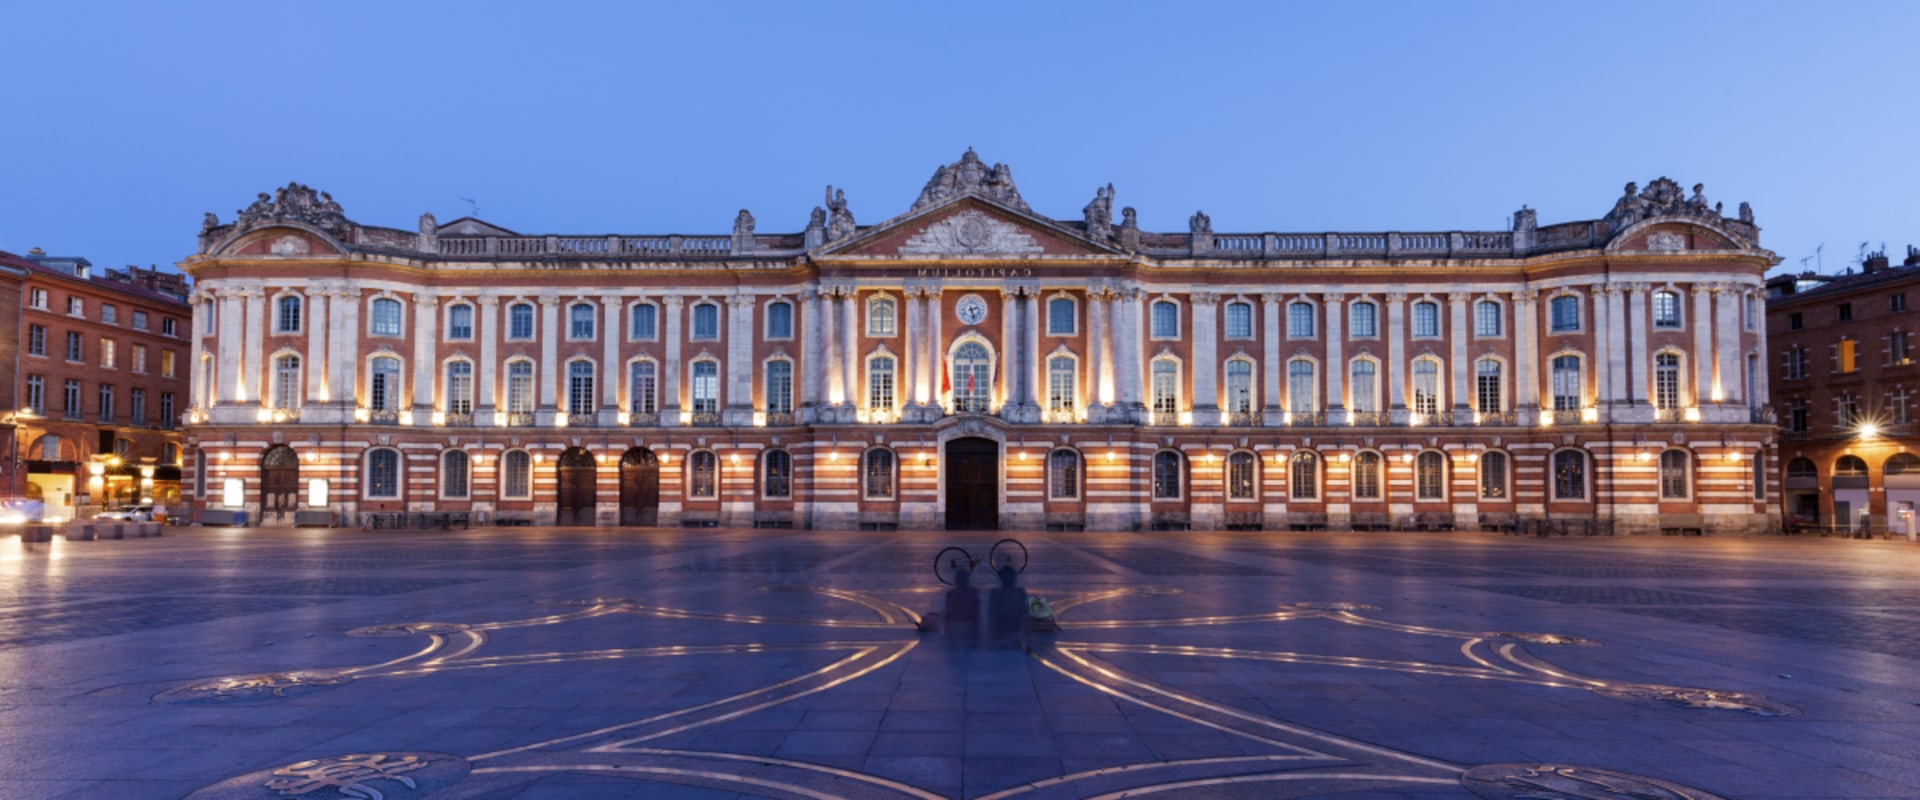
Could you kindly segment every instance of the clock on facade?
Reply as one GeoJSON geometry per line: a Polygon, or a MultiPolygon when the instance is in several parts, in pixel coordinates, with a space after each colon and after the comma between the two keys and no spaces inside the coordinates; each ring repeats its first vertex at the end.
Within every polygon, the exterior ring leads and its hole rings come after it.
{"type": "Polygon", "coordinates": [[[956,314],[960,322],[967,325],[978,325],[984,320],[988,312],[987,304],[982,298],[976,295],[967,295],[959,300],[956,309],[956,314]]]}

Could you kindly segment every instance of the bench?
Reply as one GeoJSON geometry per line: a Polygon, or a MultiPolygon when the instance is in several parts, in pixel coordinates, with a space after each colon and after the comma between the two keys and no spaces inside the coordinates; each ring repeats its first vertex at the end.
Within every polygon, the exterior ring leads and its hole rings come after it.
{"type": "Polygon", "coordinates": [[[1659,525],[1662,535],[1687,535],[1702,536],[1704,532],[1704,520],[1702,515],[1695,513],[1661,513],[1659,520],[1659,525]]]}
{"type": "Polygon", "coordinates": [[[1518,518],[1513,512],[1480,512],[1478,516],[1479,527],[1483,531],[1497,531],[1507,535],[1513,535],[1518,533],[1518,518]]]}
{"type": "Polygon", "coordinates": [[[1247,510],[1245,511],[1227,511],[1224,516],[1223,525],[1228,530],[1262,530],[1264,518],[1262,510],[1247,510]]]}
{"type": "Polygon", "coordinates": [[[1354,512],[1350,518],[1350,529],[1358,531],[1382,531],[1391,530],[1392,526],[1390,514],[1386,512],[1354,512]]]}
{"type": "Polygon", "coordinates": [[[1414,516],[1412,523],[1415,530],[1424,531],[1452,531],[1456,528],[1453,514],[1449,512],[1419,512],[1414,516]]]}
{"type": "Polygon", "coordinates": [[[1287,525],[1290,530],[1300,531],[1305,530],[1327,530],[1327,516],[1325,512],[1314,512],[1294,511],[1288,513],[1287,525]]]}
{"type": "Polygon", "coordinates": [[[1044,526],[1046,531],[1072,532],[1085,530],[1085,515],[1080,512],[1049,512],[1044,515],[1044,526]]]}

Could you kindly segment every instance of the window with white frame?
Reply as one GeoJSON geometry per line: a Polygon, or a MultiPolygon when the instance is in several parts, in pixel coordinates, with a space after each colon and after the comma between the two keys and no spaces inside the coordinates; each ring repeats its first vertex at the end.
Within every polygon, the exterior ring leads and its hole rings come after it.
{"type": "Polygon", "coordinates": [[[768,498],[786,498],[791,496],[792,464],[791,456],[787,451],[777,449],[766,452],[762,459],[762,483],[763,495],[768,498]]]}
{"type": "Polygon", "coordinates": [[[719,336],[719,309],[717,305],[711,302],[702,302],[693,306],[692,311],[693,322],[692,335],[692,340],[717,340],[719,336]]]}
{"type": "Polygon", "coordinates": [[[567,409],[570,414],[586,414],[593,412],[595,400],[595,365],[591,360],[579,359],[568,363],[567,386],[567,409]]]}
{"type": "Polygon", "coordinates": [[[144,345],[138,344],[131,345],[131,370],[136,373],[140,373],[144,374],[147,370],[147,349],[144,345]]]}
{"type": "Polygon", "coordinates": [[[29,375],[27,381],[27,389],[25,409],[35,414],[44,415],[46,410],[45,395],[45,377],[41,375],[29,375]]]}
{"type": "Polygon", "coordinates": [[[293,409],[299,407],[300,377],[301,359],[299,355],[289,353],[277,356],[274,360],[274,378],[271,402],[273,409],[293,409]]]}
{"type": "Polygon", "coordinates": [[[106,324],[117,324],[117,307],[110,303],[103,303],[101,309],[101,321],[106,324]]]}
{"type": "Polygon", "coordinates": [[[380,448],[369,451],[367,456],[366,493],[369,498],[380,499],[397,499],[399,495],[399,469],[400,457],[398,451],[387,448],[380,448]]]}
{"type": "Polygon", "coordinates": [[[1315,306],[1307,301],[1296,301],[1289,304],[1287,310],[1287,338],[1311,338],[1315,336],[1316,326],[1315,306]]]}
{"type": "Polygon", "coordinates": [[[791,414],[793,409],[793,362],[786,359],[773,359],[766,363],[763,390],[765,412],[769,414],[791,414]]]}
{"type": "Polygon", "coordinates": [[[533,412],[536,400],[534,390],[534,364],[526,360],[515,360],[507,364],[507,412],[513,414],[529,414],[533,412]]]}
{"type": "Polygon", "coordinates": [[[718,370],[719,365],[717,361],[709,360],[700,360],[692,363],[692,413],[717,413],[719,409],[718,370]]]}
{"type": "Polygon", "coordinates": [[[1489,300],[1482,300],[1475,303],[1475,337],[1499,337],[1503,335],[1503,310],[1500,303],[1489,300]]]}
{"type": "Polygon", "coordinates": [[[1691,456],[1687,451],[1678,449],[1669,449],[1662,452],[1659,467],[1660,495],[1663,500],[1686,500],[1690,495],[1690,478],[1691,456]]]}
{"type": "Polygon", "coordinates": [[[1319,498],[1319,471],[1320,463],[1317,454],[1311,451],[1301,450],[1295,452],[1290,461],[1291,498],[1295,500],[1314,500],[1319,498]]]}
{"type": "Polygon", "coordinates": [[[1178,452],[1170,450],[1161,450],[1156,453],[1153,459],[1152,474],[1152,495],[1155,500],[1177,500],[1182,496],[1183,476],[1183,457],[1178,452]]]}
{"type": "Polygon", "coordinates": [[[1246,451],[1236,451],[1228,456],[1226,480],[1229,500],[1257,500],[1257,489],[1258,459],[1253,453],[1246,451]]]}
{"type": "Polygon", "coordinates": [[[1348,328],[1350,337],[1357,338],[1373,338],[1378,336],[1378,307],[1373,301],[1360,301],[1350,305],[1349,321],[1348,328]]]}
{"type": "Polygon", "coordinates": [[[445,393],[446,413],[463,416],[472,414],[474,409],[474,387],[473,362],[461,359],[448,362],[446,366],[445,393]]]}
{"type": "Polygon", "coordinates": [[[580,302],[570,305],[568,309],[568,328],[567,339],[572,340],[589,340],[595,338],[595,323],[596,319],[595,308],[591,303],[580,302]]]}
{"type": "Polygon", "coordinates": [[[897,331],[896,308],[895,301],[889,297],[872,297],[867,304],[867,335],[871,337],[888,337],[895,336],[897,331]]]}
{"type": "Polygon", "coordinates": [[[369,375],[369,409],[376,411],[398,411],[401,400],[401,362],[397,358],[383,356],[372,359],[369,375]]]}
{"type": "Polygon", "coordinates": [[[659,313],[658,306],[651,303],[641,302],[629,307],[629,339],[635,341],[649,341],[658,339],[658,323],[659,313]]]}
{"type": "Polygon", "coordinates": [[[100,367],[108,369],[116,368],[117,354],[117,342],[113,339],[103,337],[100,341],[100,367]]]}
{"type": "Polygon", "coordinates": [[[288,294],[278,298],[275,306],[276,310],[275,333],[299,333],[302,329],[302,299],[297,295],[288,294]]]}
{"type": "Polygon", "coordinates": [[[1413,362],[1411,379],[1412,411],[1417,414],[1432,416],[1439,414],[1442,406],[1442,394],[1440,374],[1440,362],[1433,358],[1419,358],[1413,362]]]}
{"type": "Polygon", "coordinates": [[[66,337],[66,360],[70,362],[79,362],[84,361],[84,354],[83,335],[75,331],[68,331],[66,337]]]}
{"type": "Polygon", "coordinates": [[[116,418],[115,387],[111,384],[102,383],[98,387],[98,398],[99,422],[114,422],[116,418]]]}
{"type": "Polygon", "coordinates": [[[508,311],[507,339],[513,341],[527,341],[535,338],[535,310],[533,304],[521,302],[510,305],[508,311]]]}
{"type": "Polygon", "coordinates": [[[629,363],[629,412],[635,414],[657,414],[657,367],[654,361],[640,360],[629,363]]]}
{"type": "Polygon", "coordinates": [[[875,355],[868,360],[868,408],[890,410],[895,406],[896,370],[896,361],[891,355],[875,355]]]}
{"type": "Polygon", "coordinates": [[[161,350],[161,357],[160,372],[162,377],[169,378],[175,377],[176,371],[176,367],[175,363],[176,359],[175,352],[170,350],[161,350]]]}
{"type": "Polygon", "coordinates": [[[31,323],[28,327],[28,334],[26,352],[30,355],[44,356],[46,352],[46,336],[47,330],[45,326],[31,323]]]}
{"type": "Polygon", "coordinates": [[[1350,408],[1356,413],[1371,413],[1379,411],[1377,368],[1376,362],[1366,358],[1357,358],[1350,363],[1350,408]]]}
{"type": "Polygon", "coordinates": [[[1382,500],[1381,486],[1382,460],[1379,453],[1372,451],[1364,451],[1355,455],[1352,462],[1351,478],[1352,495],[1355,500],[1382,500]]]}
{"type": "Polygon", "coordinates": [[[1584,397],[1581,358],[1577,355],[1568,354],[1556,356],[1551,360],[1551,370],[1550,379],[1552,394],[1553,409],[1557,411],[1579,410],[1582,406],[1584,397]]]}
{"type": "Polygon", "coordinates": [[[1288,362],[1288,409],[1293,414],[1308,414],[1317,410],[1316,371],[1314,362],[1304,358],[1297,358],[1288,362]]]}
{"type": "Polygon", "coordinates": [[[1679,408],[1681,404],[1680,373],[1680,359],[1677,354],[1670,352],[1662,352],[1655,355],[1654,376],[1654,404],[1657,409],[1670,410],[1679,408]]]}
{"type": "Polygon", "coordinates": [[[144,311],[136,310],[132,312],[131,321],[133,329],[143,331],[148,330],[148,314],[144,311]]]}
{"type": "Polygon", "coordinates": [[[1228,302],[1226,307],[1225,324],[1226,337],[1230,339],[1253,339],[1253,307],[1251,303],[1240,301],[1228,302]]]}
{"type": "Polygon", "coordinates": [[[1501,413],[1504,409],[1504,394],[1503,365],[1497,358],[1485,357],[1475,362],[1475,373],[1476,411],[1483,414],[1501,413]]]}
{"type": "Polygon", "coordinates": [[[864,456],[864,496],[868,499],[891,499],[894,495],[894,477],[895,457],[891,450],[884,448],[874,448],[867,451],[864,456]]]}
{"type": "Polygon", "coordinates": [[[1652,296],[1653,316],[1653,325],[1657,328],[1678,328],[1682,326],[1680,298],[1677,292],[1663,289],[1654,292],[1652,296]]]}
{"type": "Polygon", "coordinates": [[[503,499],[513,499],[523,500],[531,498],[531,458],[525,450],[511,450],[502,455],[500,465],[501,494],[503,499]]]}
{"type": "Polygon", "coordinates": [[[1065,355],[1055,355],[1048,360],[1047,409],[1052,412],[1071,413],[1077,408],[1077,366],[1075,358],[1065,355]]]}
{"type": "Polygon", "coordinates": [[[1049,455],[1047,469],[1048,499],[1059,500],[1073,500],[1079,498],[1081,457],[1079,453],[1071,449],[1063,448],[1053,450],[1049,455]]]}
{"type": "Polygon", "coordinates": [[[1435,338],[1440,337],[1439,304],[1432,301],[1420,301],[1413,304],[1412,311],[1412,335],[1416,338],[1435,338]]]}
{"type": "Polygon", "coordinates": [[[135,425],[144,425],[146,421],[146,389],[134,386],[130,391],[130,422],[135,425]]]}
{"type": "Polygon", "coordinates": [[[950,375],[953,403],[955,412],[983,413],[989,411],[993,379],[993,363],[987,348],[979,342],[970,341],[962,344],[954,350],[950,375]]]}
{"type": "Polygon", "coordinates": [[[712,451],[700,450],[692,453],[688,458],[689,470],[689,496],[698,499],[711,499],[717,497],[717,482],[718,458],[712,451]]]}
{"type": "Polygon", "coordinates": [[[1508,467],[1506,454],[1496,451],[1490,451],[1480,455],[1478,460],[1480,483],[1480,496],[1485,499],[1505,499],[1508,494],[1508,467]]]}
{"type": "Polygon", "coordinates": [[[69,296],[68,301],[68,313],[70,316],[81,317],[85,317],[84,306],[84,301],[82,298],[69,296]]]}
{"type": "Polygon", "coordinates": [[[1179,308],[1175,302],[1164,300],[1152,302],[1150,310],[1151,320],[1151,339],[1178,339],[1180,334],[1179,308]]]}
{"type": "Polygon", "coordinates": [[[1550,331],[1554,333],[1574,332],[1580,330],[1580,299],[1573,295],[1559,295],[1550,299],[1549,305],[1550,313],[1550,331]]]}
{"type": "Polygon", "coordinates": [[[1073,298],[1063,296],[1050,299],[1046,305],[1048,335],[1069,336],[1077,334],[1077,303],[1073,298]]]}
{"type": "Polygon", "coordinates": [[[1805,378],[1808,352],[1805,348],[1795,346],[1787,349],[1785,355],[1786,361],[1784,378],[1789,380],[1805,378]]]}
{"type": "Polygon", "coordinates": [[[1442,452],[1429,450],[1421,453],[1415,458],[1415,480],[1416,500],[1446,500],[1446,457],[1442,452]]]}
{"type": "MultiPolygon", "coordinates": [[[[33,288],[29,290],[29,307],[40,310],[48,310],[49,304],[49,293],[46,289],[40,288],[33,288]]],[[[205,305],[210,308],[212,304],[209,300],[205,305]]]]}
{"type": "Polygon", "coordinates": [[[1226,364],[1225,376],[1226,410],[1234,414],[1249,414],[1254,411],[1253,376],[1253,361],[1243,358],[1230,359],[1226,364]]]}
{"type": "Polygon", "coordinates": [[[1587,496],[1587,463],[1585,454],[1577,450],[1561,450],[1554,452],[1551,459],[1553,498],[1561,500],[1584,500],[1587,496]]]}
{"type": "Polygon", "coordinates": [[[1157,415],[1176,414],[1179,410],[1179,394],[1178,390],[1179,364],[1171,358],[1158,358],[1153,361],[1151,367],[1151,399],[1153,412],[1157,415]]]}
{"type": "Polygon", "coordinates": [[[398,300],[390,298],[376,298],[371,301],[370,310],[369,333],[376,336],[400,336],[402,332],[402,306],[398,300]]]}
{"type": "Polygon", "coordinates": [[[766,338],[771,339],[791,339],[794,335],[794,308],[791,302],[780,300],[769,303],[766,310],[766,338]]]}
{"type": "Polygon", "coordinates": [[[447,339],[457,341],[474,339],[474,309],[472,305],[465,303],[456,303],[448,307],[447,316],[447,339]]]}
{"type": "Polygon", "coordinates": [[[463,450],[447,450],[442,457],[441,482],[441,496],[450,499],[463,499],[469,497],[470,487],[470,456],[463,450]]]}

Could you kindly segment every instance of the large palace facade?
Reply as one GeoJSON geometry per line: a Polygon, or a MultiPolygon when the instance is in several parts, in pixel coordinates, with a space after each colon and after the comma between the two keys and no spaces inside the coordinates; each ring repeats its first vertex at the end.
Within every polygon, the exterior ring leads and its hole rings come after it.
{"type": "Polygon", "coordinates": [[[1778,524],[1774,429],[1767,411],[1763,273],[1775,263],[1744,205],[1734,218],[1666,179],[1627,190],[1603,218],[1541,227],[1526,208],[1501,232],[1215,234],[1203,212],[1182,233],[1145,233],[1105,186],[1076,220],[1046,218],[1023,202],[1007,168],[967,155],[936,172],[910,210],[875,225],[856,224],[843,192],[832,191],[802,233],[762,234],[743,210],[729,235],[522,235],[470,217],[406,230],[358,225],[327,195],[296,184],[260,198],[229,224],[208,214],[197,253],[182,264],[195,280],[188,476],[201,519],[273,524],[361,524],[371,514],[402,511],[543,524],[953,528],[1477,528],[1540,520],[1572,529],[1758,531],[1778,524]]]}

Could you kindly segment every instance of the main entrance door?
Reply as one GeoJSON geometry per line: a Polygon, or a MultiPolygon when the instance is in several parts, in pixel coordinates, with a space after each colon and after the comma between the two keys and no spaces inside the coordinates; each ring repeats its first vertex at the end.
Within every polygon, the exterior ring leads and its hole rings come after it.
{"type": "Polygon", "coordinates": [[[596,467],[594,457],[583,448],[573,447],[562,453],[557,464],[558,491],[556,524],[592,526],[596,523],[595,513],[596,493],[596,467]]]}
{"type": "Polygon", "coordinates": [[[299,484],[299,461],[294,449],[285,445],[278,445],[268,451],[261,459],[261,508],[263,514],[283,515],[297,510],[299,484]]]}
{"type": "Polygon", "coordinates": [[[648,448],[636,447],[627,451],[621,461],[620,484],[620,525],[625,526],[657,526],[659,496],[659,470],[657,457],[648,448]]]}
{"type": "Polygon", "coordinates": [[[944,464],[946,470],[945,489],[945,514],[946,528],[952,530],[994,530],[999,528],[999,444],[990,439],[969,437],[952,440],[946,446],[944,464]]]}

